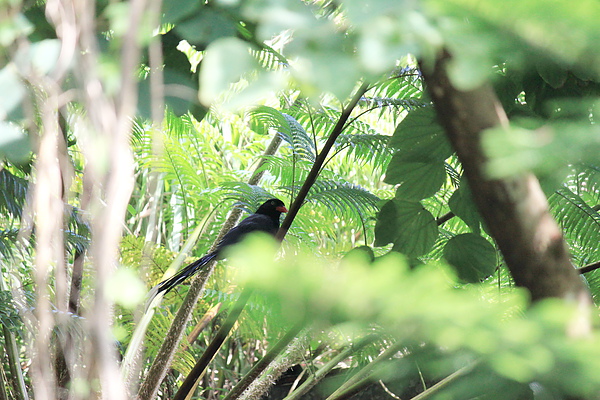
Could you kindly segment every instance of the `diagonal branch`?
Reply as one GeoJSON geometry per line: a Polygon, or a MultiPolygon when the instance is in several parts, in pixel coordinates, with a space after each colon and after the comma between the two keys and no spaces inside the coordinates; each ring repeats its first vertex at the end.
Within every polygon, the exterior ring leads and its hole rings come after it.
{"type": "Polygon", "coordinates": [[[318,177],[330,151],[338,137],[343,131],[352,112],[364,94],[369,88],[368,83],[363,83],[357,90],[347,106],[343,109],[339,119],[333,128],[329,137],[315,161],[296,197],[291,205],[289,210],[277,234],[277,239],[282,240],[285,236],[298,212],[307,196],[308,193],[318,177]]]}
{"type": "Polygon", "coordinates": [[[571,263],[568,250],[560,229],[550,214],[547,201],[535,176],[530,174],[501,179],[491,179],[486,172],[487,158],[482,146],[482,134],[486,129],[508,126],[508,119],[491,86],[486,85],[470,90],[458,90],[452,83],[446,71],[447,64],[452,57],[447,51],[442,51],[433,65],[422,65],[424,78],[442,124],[463,166],[475,203],[500,249],[516,284],[528,289],[533,301],[551,297],[563,298],[576,303],[582,312],[578,321],[580,325],[569,327],[579,334],[588,332],[590,322],[588,313],[591,300],[588,291],[571,263]]]}

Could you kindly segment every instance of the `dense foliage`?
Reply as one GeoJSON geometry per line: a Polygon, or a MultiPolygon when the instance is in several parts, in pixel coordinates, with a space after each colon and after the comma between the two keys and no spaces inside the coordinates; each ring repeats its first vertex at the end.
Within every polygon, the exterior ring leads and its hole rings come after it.
{"type": "Polygon", "coordinates": [[[500,181],[535,173],[593,301],[600,295],[600,165],[595,114],[600,91],[598,6],[591,0],[572,5],[556,1],[365,1],[235,0],[91,1],[49,0],[38,2],[10,0],[1,8],[0,98],[0,321],[4,343],[0,398],[145,399],[222,398],[259,398],[284,374],[296,382],[281,397],[292,399],[311,394],[337,400],[357,393],[367,397],[525,399],[598,398],[599,336],[580,327],[590,323],[579,299],[547,299],[531,304],[527,288],[517,288],[489,227],[474,202],[464,169],[423,78],[443,52],[453,55],[446,70],[454,88],[465,92],[493,86],[507,123],[483,132],[486,177],[500,181]],[[283,243],[255,236],[232,251],[229,257],[168,294],[160,304],[145,305],[147,291],[166,276],[206,253],[226,228],[275,195],[291,208],[282,228],[283,243]]]}

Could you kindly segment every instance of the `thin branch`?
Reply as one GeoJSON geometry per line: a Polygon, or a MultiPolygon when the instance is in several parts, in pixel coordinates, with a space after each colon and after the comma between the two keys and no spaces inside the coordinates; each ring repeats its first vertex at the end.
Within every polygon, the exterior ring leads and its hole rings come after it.
{"type": "Polygon", "coordinates": [[[285,236],[311,188],[314,184],[328,155],[336,140],[346,127],[346,123],[355,107],[356,107],[362,96],[368,89],[368,83],[363,83],[356,92],[348,105],[342,112],[328,139],[316,159],[303,185],[299,191],[297,196],[291,206],[277,234],[277,239],[282,241],[285,236]]]}
{"type": "Polygon", "coordinates": [[[324,378],[341,362],[364,347],[373,342],[378,336],[374,334],[366,336],[358,341],[358,342],[349,346],[341,351],[328,362],[308,377],[306,381],[302,383],[299,387],[286,397],[284,400],[298,400],[320,381],[324,378]]]}
{"type": "Polygon", "coordinates": [[[262,359],[255,364],[252,368],[236,385],[227,395],[223,400],[236,400],[250,385],[269,365],[288,345],[296,336],[301,331],[305,324],[303,320],[291,328],[265,355],[262,359]]]}
{"type": "Polygon", "coordinates": [[[371,379],[377,368],[383,362],[387,361],[403,348],[403,344],[396,342],[382,352],[380,355],[354,375],[343,384],[325,400],[340,400],[348,398],[357,393],[368,384],[372,383],[371,379]]]}
{"type": "Polygon", "coordinates": [[[185,379],[181,386],[173,398],[173,400],[184,400],[188,398],[197,386],[199,381],[205,373],[208,366],[215,356],[230,333],[237,320],[253,291],[253,289],[245,288],[234,305],[227,318],[192,370],[185,379]]]}
{"type": "Polygon", "coordinates": [[[441,381],[432,386],[409,400],[424,400],[429,398],[436,394],[441,390],[458,379],[470,373],[477,364],[477,362],[474,362],[458,370],[445,378],[441,381]]]}
{"type": "Polygon", "coordinates": [[[576,270],[581,274],[582,274],[590,272],[600,268],[600,261],[588,265],[578,269],[576,270]]]}

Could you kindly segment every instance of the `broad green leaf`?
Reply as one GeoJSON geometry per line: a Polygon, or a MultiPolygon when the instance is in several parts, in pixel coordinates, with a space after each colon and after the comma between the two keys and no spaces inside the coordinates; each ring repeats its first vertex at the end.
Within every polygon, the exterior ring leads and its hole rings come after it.
{"type": "Polygon", "coordinates": [[[565,83],[568,77],[568,71],[546,60],[541,60],[536,63],[536,68],[538,72],[545,82],[555,89],[562,87],[565,83]]]}
{"type": "Polygon", "coordinates": [[[394,242],[393,249],[400,252],[414,257],[423,255],[430,250],[438,236],[438,229],[434,216],[419,203],[399,200],[393,200],[396,206],[398,230],[398,235],[394,242]]]}
{"type": "Polygon", "coordinates": [[[437,192],[446,180],[446,174],[443,162],[433,162],[429,163],[419,162],[407,162],[401,159],[402,153],[397,153],[392,159],[388,166],[384,182],[395,185],[399,183],[396,193],[396,199],[420,200],[432,196],[437,192]]]}
{"type": "Polygon", "coordinates": [[[214,42],[208,47],[200,69],[200,100],[205,104],[209,104],[218,96],[223,92],[228,89],[231,84],[239,80],[242,75],[257,67],[257,63],[250,53],[248,44],[237,38],[232,37],[219,39],[214,42]]]}
{"type": "Polygon", "coordinates": [[[25,93],[25,88],[18,75],[14,65],[10,64],[0,70],[0,93],[10,93],[10,96],[5,95],[0,97],[0,119],[6,118],[6,117],[21,101],[25,93]]]}
{"type": "MultiPolygon", "coordinates": [[[[235,22],[231,19],[223,12],[215,8],[203,7],[195,17],[187,20],[177,25],[175,29],[180,36],[191,44],[200,45],[200,49],[204,47],[208,44],[220,38],[234,36],[237,31],[235,22]]],[[[234,59],[230,62],[235,63],[234,59]]]]}
{"type": "Polygon", "coordinates": [[[17,164],[24,162],[29,158],[30,146],[29,140],[21,128],[14,124],[0,121],[0,157],[5,157],[17,164]]]}
{"type": "Polygon", "coordinates": [[[444,256],[447,261],[456,268],[458,275],[463,281],[474,283],[479,282],[492,274],[496,268],[497,260],[497,255],[494,246],[481,236],[473,233],[467,233],[455,236],[447,242],[444,251],[444,256]]]}
{"type": "Polygon", "coordinates": [[[475,233],[479,234],[480,230],[480,222],[481,220],[475,204],[472,199],[470,190],[466,180],[463,176],[461,180],[459,188],[452,195],[448,203],[451,211],[465,222],[473,231],[475,233]]]}
{"type": "Polygon", "coordinates": [[[193,14],[199,12],[199,8],[204,4],[196,0],[164,0],[162,3],[163,13],[162,18],[162,22],[171,24],[176,23],[193,14]]]}
{"type": "Polygon", "coordinates": [[[378,214],[375,229],[375,246],[384,246],[394,241],[397,236],[398,227],[396,222],[397,218],[397,214],[396,207],[393,200],[389,200],[381,208],[378,214]]]}
{"type": "Polygon", "coordinates": [[[419,202],[415,202],[400,200],[393,200],[385,203],[377,217],[377,223],[375,229],[376,238],[375,245],[380,246],[390,243],[394,244],[393,249],[397,251],[413,257],[417,257],[426,253],[431,249],[438,235],[438,230],[434,218],[430,212],[425,209],[419,202]]]}
{"type": "Polygon", "coordinates": [[[400,123],[397,127],[389,145],[400,151],[406,161],[411,161],[423,162],[427,160],[438,161],[442,161],[448,158],[453,152],[442,128],[437,121],[437,117],[433,108],[429,107],[423,107],[411,111],[400,123]]]}

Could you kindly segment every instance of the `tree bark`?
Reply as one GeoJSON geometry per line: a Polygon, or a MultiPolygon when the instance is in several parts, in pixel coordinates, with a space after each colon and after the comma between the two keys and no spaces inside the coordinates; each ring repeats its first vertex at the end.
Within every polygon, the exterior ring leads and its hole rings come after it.
{"type": "MultiPolygon", "coordinates": [[[[454,87],[446,73],[446,66],[452,55],[443,50],[431,68],[422,65],[424,79],[437,111],[438,116],[462,164],[472,192],[473,198],[491,234],[495,240],[517,285],[528,289],[533,301],[551,297],[563,298],[575,302],[585,310],[589,308],[591,301],[588,291],[571,262],[568,250],[561,231],[549,212],[548,203],[535,176],[531,173],[504,179],[491,179],[485,172],[487,161],[481,142],[482,132],[488,128],[508,126],[508,119],[491,86],[487,85],[468,91],[461,91],[454,87]]],[[[581,326],[584,330],[589,329],[589,318],[583,318],[587,327],[581,326]]]]}

